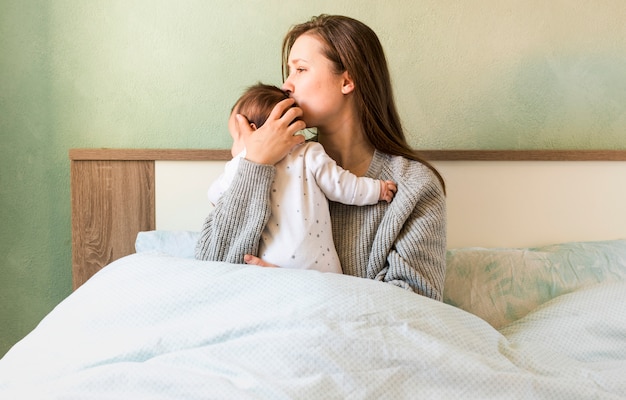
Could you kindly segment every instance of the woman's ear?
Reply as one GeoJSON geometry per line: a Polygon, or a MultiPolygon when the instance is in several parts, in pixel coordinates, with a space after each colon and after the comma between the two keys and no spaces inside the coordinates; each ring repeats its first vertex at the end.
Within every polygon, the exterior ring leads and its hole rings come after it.
{"type": "Polygon", "coordinates": [[[252,130],[256,130],[258,129],[254,123],[250,123],[250,128],[251,126],[252,130]]]}
{"type": "Polygon", "coordinates": [[[354,89],[354,82],[346,70],[343,74],[342,88],[341,90],[343,94],[347,94],[351,93],[354,89]]]}

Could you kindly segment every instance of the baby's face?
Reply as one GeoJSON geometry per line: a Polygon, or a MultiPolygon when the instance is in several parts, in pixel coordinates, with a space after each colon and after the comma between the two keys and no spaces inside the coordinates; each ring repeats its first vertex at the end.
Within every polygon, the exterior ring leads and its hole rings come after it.
{"type": "Polygon", "coordinates": [[[234,158],[238,154],[244,149],[245,145],[240,133],[237,122],[235,117],[236,113],[232,112],[230,116],[228,122],[228,129],[230,134],[233,139],[233,144],[231,148],[231,153],[234,158]]]}

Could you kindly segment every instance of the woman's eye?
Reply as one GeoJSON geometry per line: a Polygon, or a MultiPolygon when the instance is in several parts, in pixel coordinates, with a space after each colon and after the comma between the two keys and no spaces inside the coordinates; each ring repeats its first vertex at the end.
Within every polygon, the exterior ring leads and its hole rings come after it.
{"type": "Polygon", "coordinates": [[[306,71],[306,68],[302,67],[293,67],[295,68],[290,68],[289,75],[297,75],[301,73],[306,71]]]}

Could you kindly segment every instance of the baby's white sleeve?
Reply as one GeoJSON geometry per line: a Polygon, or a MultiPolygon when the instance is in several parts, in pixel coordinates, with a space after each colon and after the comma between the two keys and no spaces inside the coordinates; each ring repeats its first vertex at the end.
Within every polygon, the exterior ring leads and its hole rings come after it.
{"type": "Polygon", "coordinates": [[[378,203],[381,189],[380,180],[364,177],[358,177],[350,172],[338,166],[334,160],[327,154],[319,143],[310,143],[306,153],[307,169],[313,172],[317,184],[328,199],[333,201],[351,205],[369,205],[378,203]]]}
{"type": "Polygon", "coordinates": [[[226,190],[230,187],[238,168],[241,158],[245,157],[245,149],[225,164],[224,171],[215,181],[213,181],[208,190],[208,200],[214,205],[216,204],[226,190]]]}

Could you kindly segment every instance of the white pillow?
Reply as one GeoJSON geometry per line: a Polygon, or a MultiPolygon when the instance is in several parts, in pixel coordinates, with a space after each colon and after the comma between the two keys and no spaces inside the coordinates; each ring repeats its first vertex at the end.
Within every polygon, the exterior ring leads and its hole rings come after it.
{"type": "Polygon", "coordinates": [[[175,231],[155,230],[151,231],[139,232],[135,242],[135,249],[137,253],[144,253],[148,252],[183,258],[195,258],[195,250],[196,244],[199,238],[199,232],[185,231],[175,231]]]}

